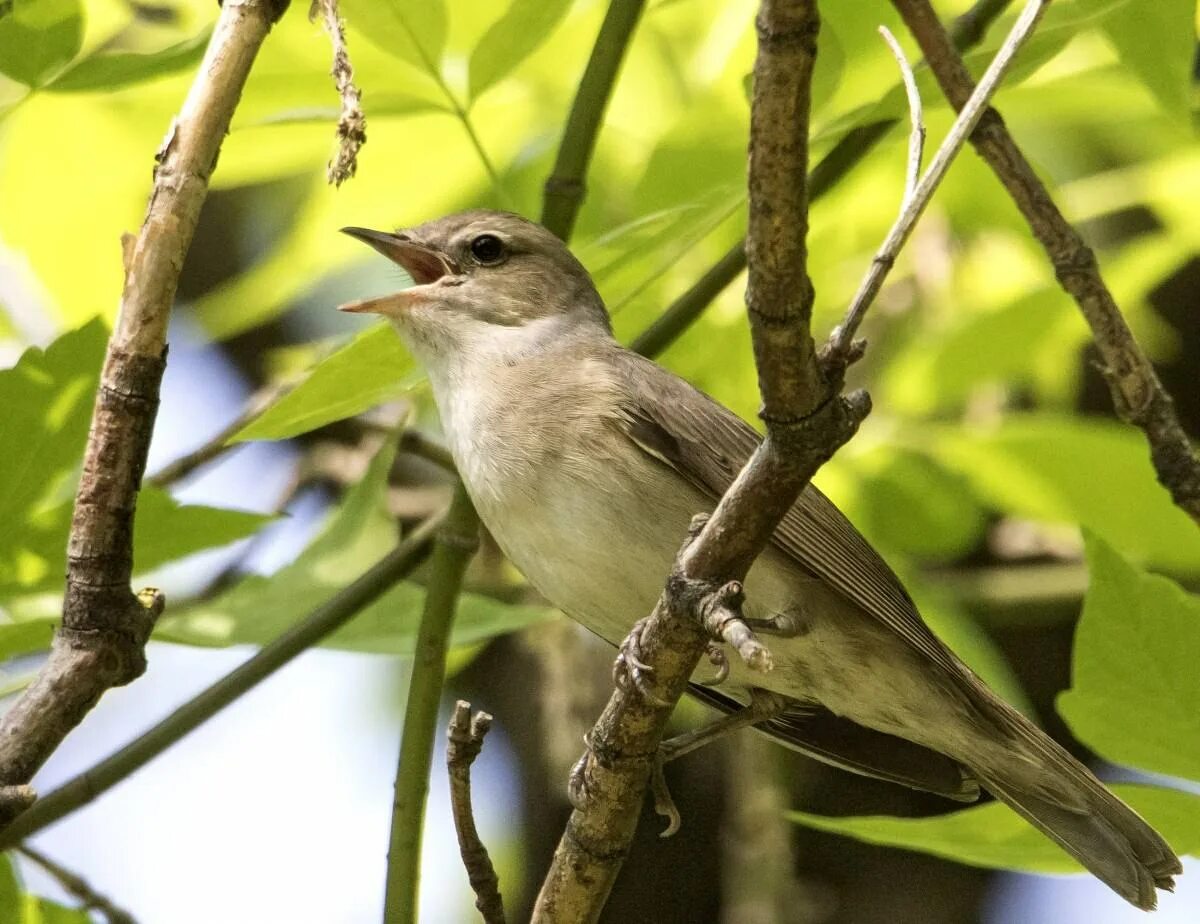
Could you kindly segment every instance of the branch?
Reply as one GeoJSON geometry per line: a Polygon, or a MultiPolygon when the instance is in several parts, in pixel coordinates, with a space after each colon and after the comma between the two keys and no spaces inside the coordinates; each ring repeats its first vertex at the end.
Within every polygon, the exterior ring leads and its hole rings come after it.
{"type": "Polygon", "coordinates": [[[356,174],[358,152],[366,141],[366,122],[361,103],[361,92],[353,81],[353,68],[349,57],[343,22],[339,14],[338,0],[312,0],[309,15],[310,22],[319,14],[331,41],[333,52],[333,62],[331,71],[341,102],[341,107],[336,132],[338,148],[327,167],[327,180],[337,187],[356,174]]]}
{"type": "Polygon", "coordinates": [[[390,552],[364,574],[225,677],[220,679],[124,748],[70,780],[40,800],[0,833],[0,849],[8,849],[100,796],[295,658],[336,630],[412,572],[426,558],[434,536],[446,518],[443,513],[424,522],[390,552]]]}
{"type": "Polygon", "coordinates": [[[21,853],[51,876],[64,890],[80,902],[82,912],[94,911],[102,915],[108,924],[137,924],[131,914],[116,906],[105,896],[95,891],[85,879],[62,866],[52,859],[29,845],[23,845],[17,849],[21,853]]]}
{"type": "MultiPolygon", "coordinates": [[[[634,340],[630,348],[644,356],[656,357],[688,329],[710,304],[745,268],[745,243],[740,240],[687,291],[668,307],[664,313],[634,340]]],[[[897,119],[886,119],[856,128],[845,134],[812,170],[809,176],[809,200],[815,202],[835,186],[872,151],[897,123],[897,119]]],[[[980,0],[957,20],[951,30],[952,41],[959,50],[968,49],[981,40],[987,28],[1012,0],[980,0]]]]}
{"type": "Polygon", "coordinates": [[[913,198],[921,173],[921,168],[926,132],[923,122],[922,103],[915,75],[899,43],[888,28],[882,25],[877,28],[896,60],[901,72],[910,114],[910,129],[909,146],[904,193],[902,203],[907,203],[913,198]]]}
{"type": "Polygon", "coordinates": [[[498,878],[486,849],[478,835],[473,816],[470,781],[470,768],[482,748],[484,738],[490,728],[492,716],[485,712],[477,712],[472,720],[469,703],[458,700],[448,729],[447,766],[449,775],[451,805],[463,863],[467,870],[471,886],[476,895],[476,906],[486,924],[506,924],[498,878]]]}
{"type": "Polygon", "coordinates": [[[959,114],[915,190],[903,200],[901,212],[874,258],[871,270],[861,284],[843,322],[835,331],[825,352],[828,361],[843,368],[854,360],[853,338],[869,305],[873,302],[896,258],[953,161],[982,117],[1005,74],[1014,62],[1017,54],[1048,7],[1049,0],[1029,0],[1023,11],[978,84],[960,107],[959,114]]]}
{"type": "MultiPolygon", "coordinates": [[[[1159,482],[1170,492],[1174,502],[1200,525],[1200,461],[1180,423],[1171,398],[1162,385],[1148,357],[1137,342],[1103,280],[1095,256],[1061,212],[995,110],[987,110],[971,140],[980,156],[989,164],[1011,196],[1050,259],[1060,285],[1076,301],[1091,330],[1118,416],[1144,431],[1159,482]]],[[[962,108],[975,86],[928,0],[892,0],[919,45],[945,94],[955,108],[962,108]]]]}
{"type": "Polygon", "coordinates": [[[0,825],[10,821],[29,794],[24,785],[109,687],[130,683],[146,669],[144,647],[164,600],[156,591],[136,596],[131,592],[133,516],[152,431],[166,355],[166,332],[179,274],[194,231],[217,155],[256,53],[287,4],[286,0],[228,0],[221,12],[195,80],[156,157],[154,183],[143,225],[137,238],[125,235],[125,281],[120,310],[102,371],[70,532],[63,618],[47,660],[35,680],[0,722],[0,825]]]}
{"type": "Polygon", "coordinates": [[[626,50],[646,0],[611,0],[576,93],[551,175],[545,182],[541,223],[565,242],[570,238],[578,212],[586,193],[585,178],[598,134],[626,50]]]}
{"type": "Polygon", "coordinates": [[[388,859],[384,920],[390,924],[416,922],[422,833],[438,707],[444,682],[452,623],[466,567],[478,545],[479,520],[461,483],[457,485],[446,520],[437,532],[428,585],[413,658],[396,779],[388,859]]]}

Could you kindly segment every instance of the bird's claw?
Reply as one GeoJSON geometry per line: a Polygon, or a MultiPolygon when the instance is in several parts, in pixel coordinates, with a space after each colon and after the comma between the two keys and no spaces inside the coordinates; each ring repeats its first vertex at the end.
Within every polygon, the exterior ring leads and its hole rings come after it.
{"type": "Polygon", "coordinates": [[[618,689],[628,694],[635,691],[644,699],[653,705],[665,707],[669,704],[655,693],[652,687],[652,676],[655,670],[641,659],[641,637],[649,618],[644,618],[637,621],[620,646],[613,667],[613,680],[618,689]]]}
{"type": "Polygon", "coordinates": [[[715,687],[720,685],[728,678],[730,671],[729,660],[720,644],[715,641],[710,641],[706,647],[706,654],[711,664],[717,669],[714,677],[705,681],[700,681],[700,685],[708,687],[715,687]]]}

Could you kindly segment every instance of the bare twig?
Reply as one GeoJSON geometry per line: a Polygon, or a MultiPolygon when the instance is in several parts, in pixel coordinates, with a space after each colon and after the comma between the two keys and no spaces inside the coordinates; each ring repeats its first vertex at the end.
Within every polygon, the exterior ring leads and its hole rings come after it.
{"type": "Polygon", "coordinates": [[[332,75],[342,103],[336,131],[337,149],[327,168],[327,180],[337,187],[356,174],[358,152],[366,141],[366,122],[361,103],[361,92],[353,80],[353,68],[349,57],[343,22],[339,14],[338,0],[313,0],[308,14],[311,22],[320,14],[325,30],[329,34],[333,52],[332,75]]]}
{"type": "Polygon", "coordinates": [[[28,844],[23,844],[17,850],[57,881],[62,888],[80,902],[82,910],[98,912],[110,924],[136,924],[134,917],[129,913],[113,904],[108,898],[94,890],[87,881],[77,874],[69,870],[28,844]]]}
{"type": "Polygon", "coordinates": [[[876,255],[870,269],[853,299],[844,321],[834,331],[823,354],[832,365],[843,367],[854,359],[853,339],[869,305],[873,302],[894,262],[952,162],[988,107],[990,100],[1018,53],[1048,6],[1049,0],[1029,0],[1018,19],[977,86],[963,104],[958,116],[912,195],[906,198],[900,213],[876,255]]]}
{"type": "Polygon", "coordinates": [[[270,28],[287,6],[286,0],[227,0],[220,14],[203,61],[190,90],[157,155],[153,189],[140,235],[124,237],[125,284],[119,314],[103,367],[70,532],[63,619],[49,656],[38,677],[0,722],[0,825],[9,822],[27,794],[23,786],[109,687],[131,682],[145,670],[144,646],[164,601],[156,591],[136,596],[131,592],[133,517],[155,415],[166,356],[166,333],[180,269],[191,240],[218,152],[253,61],[270,28]]]}
{"type": "MultiPolygon", "coordinates": [[[[995,110],[985,112],[971,140],[976,149],[1000,179],[1049,257],[1061,287],[1074,298],[1090,328],[1118,415],[1144,431],[1158,479],[1168,490],[1176,504],[1200,524],[1200,460],[1179,420],[1171,398],[1162,385],[1153,366],[1133,334],[1103,280],[1095,256],[1061,212],[995,110]]],[[[951,104],[962,109],[975,85],[928,0],[892,0],[921,47],[934,74],[951,104]]]]}
{"type": "Polygon", "coordinates": [[[373,567],[225,677],[217,681],[125,747],[52,791],[0,833],[0,849],[7,849],[102,795],[252,688],[350,620],[415,569],[426,558],[434,535],[446,518],[443,513],[424,522],[373,567]]]}
{"type": "Polygon", "coordinates": [[[487,851],[478,834],[473,815],[470,776],[470,768],[482,749],[483,741],[492,723],[492,715],[481,711],[471,717],[470,704],[460,700],[456,704],[447,732],[448,740],[446,758],[449,777],[451,806],[462,859],[472,888],[476,895],[476,906],[486,924],[506,924],[498,878],[487,851]]]}
{"type": "Polygon", "coordinates": [[[236,445],[228,443],[232,437],[262,413],[289,389],[277,386],[268,386],[257,392],[248,399],[242,411],[227,425],[195,449],[169,463],[146,480],[155,487],[165,488],[187,478],[196,471],[219,458],[236,445]]]}
{"type": "Polygon", "coordinates": [[[645,5],[645,0],[611,0],[576,93],[551,175],[545,182],[541,223],[564,241],[570,238],[578,212],[586,192],[585,179],[599,130],[625,51],[645,5]]]}
{"type": "Polygon", "coordinates": [[[902,206],[907,204],[914,195],[920,175],[926,132],[923,121],[922,103],[915,76],[901,46],[889,29],[881,25],[879,31],[897,61],[901,74],[908,104],[911,124],[905,185],[902,206]]]}
{"type": "Polygon", "coordinates": [[[421,842],[438,708],[445,676],[445,666],[453,620],[465,570],[478,544],[479,521],[462,484],[458,483],[444,525],[438,530],[425,602],[419,625],[411,672],[395,786],[386,887],[384,921],[391,924],[417,921],[417,908],[421,842]]]}

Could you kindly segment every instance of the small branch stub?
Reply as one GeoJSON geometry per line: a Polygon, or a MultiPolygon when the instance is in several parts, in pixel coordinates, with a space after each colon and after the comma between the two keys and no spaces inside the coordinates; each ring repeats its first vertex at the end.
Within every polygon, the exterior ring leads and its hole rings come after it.
{"type": "Polygon", "coordinates": [[[487,851],[478,834],[473,815],[470,776],[470,768],[482,749],[483,741],[492,724],[492,715],[479,711],[472,717],[469,703],[460,700],[456,704],[447,732],[448,742],[446,757],[450,783],[451,806],[462,859],[472,888],[476,896],[476,906],[486,924],[504,924],[505,918],[498,878],[487,851]]]}

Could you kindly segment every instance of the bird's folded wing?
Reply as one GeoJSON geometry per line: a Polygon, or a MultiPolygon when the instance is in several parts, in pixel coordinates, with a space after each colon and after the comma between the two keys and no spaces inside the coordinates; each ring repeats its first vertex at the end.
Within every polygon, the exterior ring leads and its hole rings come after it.
{"type": "MultiPolygon", "coordinates": [[[[637,354],[617,348],[613,360],[622,373],[627,395],[617,424],[636,445],[662,463],[669,466],[714,500],[722,496],[762,439],[746,422],[684,381],[637,354]]],[[[927,627],[895,574],[855,528],[820,491],[810,485],[786,514],[772,539],[774,545],[812,574],[879,621],[923,655],[945,669],[952,678],[969,683],[964,668],[927,627]]]]}
{"type": "MultiPolygon", "coordinates": [[[[861,726],[818,706],[805,704],[755,727],[783,744],[827,764],[858,774],[884,780],[959,801],[975,801],[979,796],[979,784],[958,764],[949,757],[909,741],[861,726]]],[[[723,712],[732,713],[744,705],[712,688],[692,683],[688,692],[703,702],[723,712]]]]}

